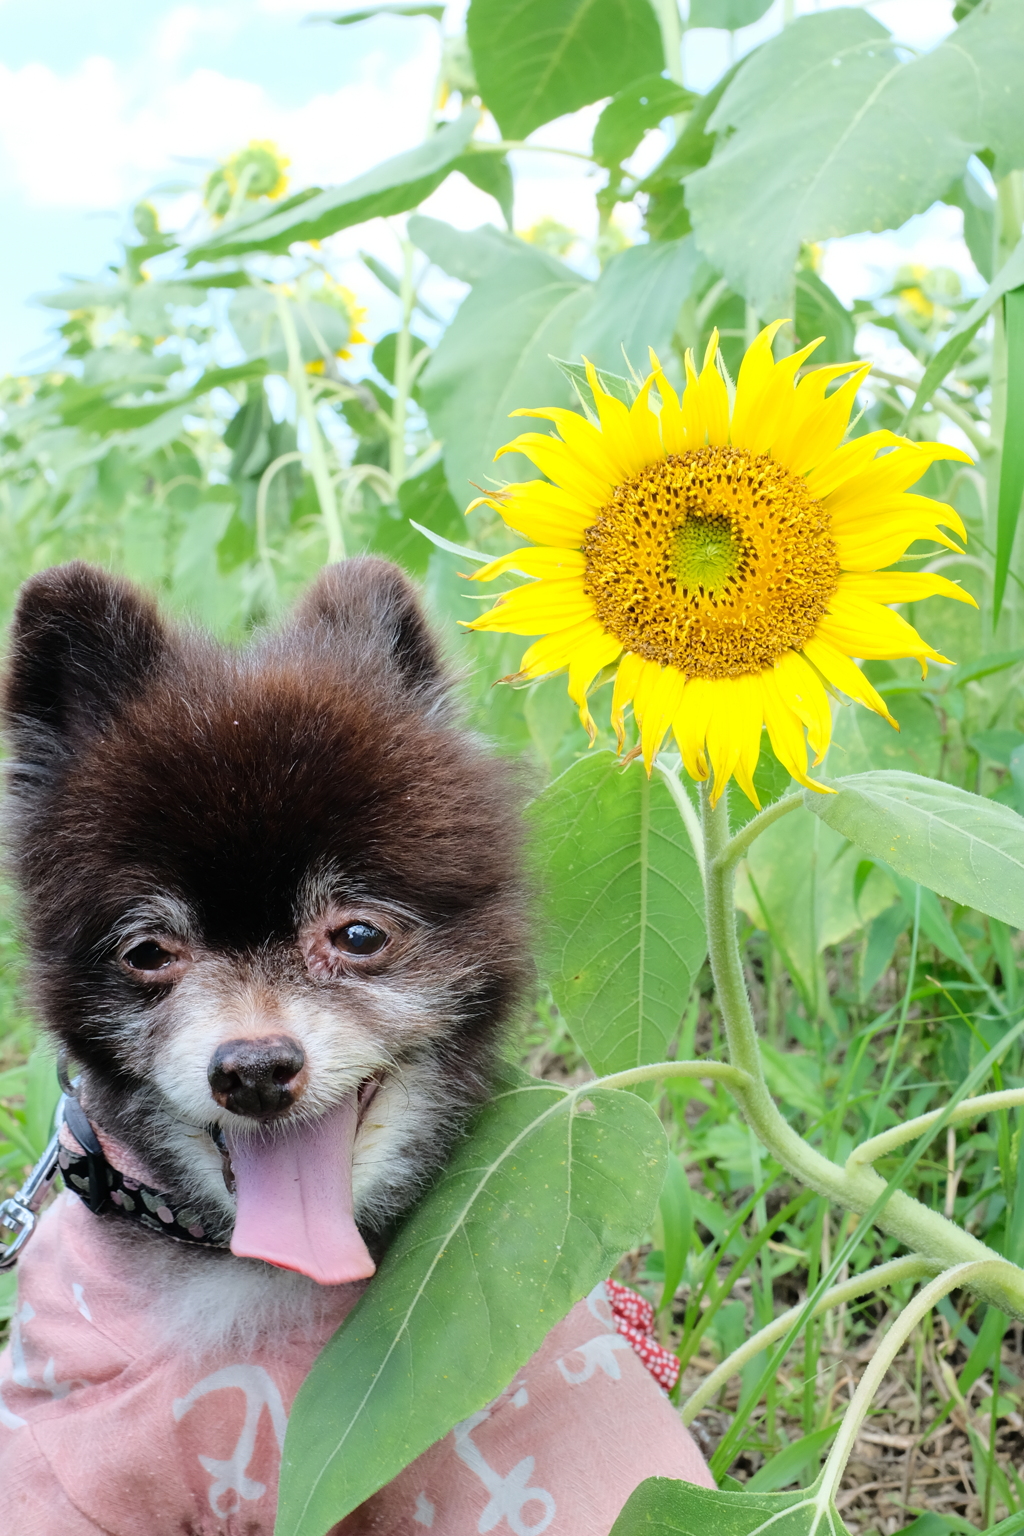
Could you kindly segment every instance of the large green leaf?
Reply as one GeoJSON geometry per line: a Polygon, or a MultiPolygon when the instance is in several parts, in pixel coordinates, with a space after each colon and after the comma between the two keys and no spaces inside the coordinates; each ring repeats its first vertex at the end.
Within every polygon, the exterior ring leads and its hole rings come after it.
{"type": "Polygon", "coordinates": [[[953,786],[905,772],[882,770],[835,780],[836,794],[826,795],[805,791],[805,802],[823,821],[866,852],[885,861],[899,873],[943,896],[998,918],[1017,928],[1024,928],[1024,820],[1011,809],[953,786]]]}
{"type": "Polygon", "coordinates": [[[467,33],[481,94],[505,137],[520,140],[544,123],[616,92],[643,76],[657,72],[664,62],[660,29],[649,0],[471,0],[467,18],[467,33]]]}
{"type": "Polygon", "coordinates": [[[545,900],[542,969],[576,1042],[597,1072],[610,1072],[664,1059],[680,1022],[694,978],[706,953],[701,880],[684,824],[662,778],[648,779],[641,762],[623,768],[610,752],[598,752],[578,761],[544,791],[532,808],[533,843],[545,900]]]}
{"type": "Polygon", "coordinates": [[[356,179],[339,187],[316,191],[313,196],[292,199],[247,221],[231,224],[189,251],[188,264],[256,250],[285,253],[293,242],[325,238],[340,230],[373,218],[399,214],[417,206],[443,181],[465,150],[480,116],[476,108],[466,108],[458,119],[445,125],[422,144],[382,163],[356,179]]]}
{"type": "Polygon", "coordinates": [[[395,0],[395,3],[388,3],[384,2],[323,19],[337,26],[345,26],[380,16],[411,17],[427,16],[438,21],[442,20],[445,8],[444,3],[415,3],[415,0],[395,0]]]}
{"type": "Polygon", "coordinates": [[[537,474],[530,463],[518,454],[506,457],[495,467],[494,452],[524,428],[509,420],[509,412],[520,407],[572,404],[568,382],[551,357],[569,354],[579,320],[592,301],[593,286],[558,260],[515,238],[487,228],[463,237],[434,220],[411,220],[413,238],[440,266],[474,283],[420,378],[420,393],[434,435],[444,443],[446,475],[457,505],[464,506],[477,486],[501,480],[521,480],[537,474]],[[466,264],[459,266],[460,247],[466,264]]]}
{"type": "Polygon", "coordinates": [[[652,1217],[665,1169],[665,1135],[655,1114],[636,1095],[584,1087],[570,1092],[510,1070],[508,1086],[486,1110],[443,1176],[398,1235],[364,1297],[317,1361],[298,1395],[290,1418],[282,1465],[277,1536],[320,1536],[461,1420],[496,1396],[569,1308],[607,1273],[622,1251],[639,1241],[652,1217]]]}
{"type": "Polygon", "coordinates": [[[675,82],[658,73],[637,80],[615,95],[603,110],[594,130],[592,145],[593,158],[603,165],[613,168],[631,156],[646,132],[655,127],[667,117],[685,111],[698,98],[675,82]]]}
{"type": "Polygon", "coordinates": [[[669,350],[682,305],[690,295],[694,279],[704,262],[691,236],[676,240],[638,244],[616,255],[603,270],[594,290],[594,303],[581,321],[570,355],[583,355],[600,367],[622,373],[625,356],[640,373],[648,372],[648,347],[652,347],[664,358],[669,350]]]}
{"type": "Polygon", "coordinates": [[[1000,464],[997,521],[997,542],[993,597],[994,622],[998,620],[1024,495],[1024,435],[1018,426],[1024,419],[1024,286],[1009,291],[1004,298],[1007,361],[1006,422],[1000,464]]]}
{"type": "Polygon", "coordinates": [[[816,1530],[820,1536],[846,1536],[846,1528],[833,1506],[829,1507],[827,1519],[822,1519],[810,1490],[773,1494],[704,1489],[688,1483],[664,1478],[651,1478],[641,1483],[626,1503],[609,1536],[750,1536],[769,1527],[773,1536],[811,1536],[816,1530]]]}
{"type": "Polygon", "coordinates": [[[691,0],[688,21],[689,27],[709,27],[734,30],[747,26],[758,20],[770,7],[772,0],[691,0]]]}
{"type": "Polygon", "coordinates": [[[763,46],[739,71],[709,122],[722,139],[710,163],[686,178],[686,198],[699,244],[728,280],[764,313],[788,312],[793,263],[802,241],[897,226],[938,198],[963,169],[978,140],[978,85],[974,65],[963,51],[949,46],[910,60],[894,46],[886,29],[864,11],[847,8],[801,18],[763,46]]]}
{"type": "Polygon", "coordinates": [[[565,270],[564,263],[510,233],[499,230],[490,224],[471,230],[460,230],[442,221],[425,215],[415,214],[410,217],[407,225],[409,237],[428,258],[450,276],[471,285],[492,274],[511,258],[533,260],[538,274],[561,277],[565,270]]]}
{"type": "Polygon", "coordinates": [[[994,176],[998,179],[1013,169],[1024,166],[1024,114],[1021,110],[1021,80],[1024,73],[1024,9],[1019,0],[984,0],[942,46],[943,50],[966,54],[975,73],[979,95],[977,121],[970,130],[995,155],[994,176]]]}

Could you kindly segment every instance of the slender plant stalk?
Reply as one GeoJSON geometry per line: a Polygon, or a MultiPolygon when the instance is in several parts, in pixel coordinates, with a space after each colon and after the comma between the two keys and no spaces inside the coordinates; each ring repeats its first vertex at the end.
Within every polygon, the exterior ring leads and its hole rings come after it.
{"type": "Polygon", "coordinates": [[[855,1442],[876,1393],[890,1367],[920,1322],[942,1298],[953,1290],[969,1285],[971,1289],[991,1288],[993,1282],[1003,1279],[1008,1287],[1014,1285],[1020,1272],[1008,1261],[997,1257],[990,1261],[960,1264],[943,1272],[913,1298],[895,1321],[876,1349],[865,1370],[849,1408],[845,1414],[816,1488],[816,1495],[821,1511],[825,1511],[834,1498],[855,1442]]]}
{"type": "Polygon", "coordinates": [[[328,563],[344,559],[345,545],[332,477],[327,459],[323,435],[318,421],[305,369],[302,363],[297,331],[287,296],[281,290],[275,290],[276,305],[288,360],[288,377],[296,398],[298,414],[305,423],[309,437],[308,458],[328,543],[327,557],[328,563]]]}
{"type": "MultiPolygon", "coordinates": [[[[713,807],[707,784],[702,786],[702,806],[707,876],[706,901],[709,956],[731,1062],[744,1074],[745,1082],[732,1084],[745,1117],[767,1150],[794,1176],[829,1199],[862,1215],[872,1210],[875,1222],[936,1267],[1000,1260],[998,1254],[939,1213],[931,1211],[900,1189],[890,1189],[870,1166],[840,1167],[808,1144],[781,1115],[768,1090],[744,977],[737,935],[733,888],[738,839],[730,841],[726,792],[713,807]]],[[[1024,1317],[1024,1272],[1012,1265],[999,1271],[978,1271],[979,1293],[1016,1317],[1024,1317]]]]}
{"type": "Polygon", "coordinates": [[[400,292],[400,323],[396,341],[395,364],[395,398],[391,412],[390,473],[396,487],[404,479],[407,465],[406,432],[409,397],[412,383],[411,322],[416,297],[413,273],[414,247],[407,238],[402,240],[403,265],[400,292]]]}
{"type": "MultiPolygon", "coordinates": [[[[806,1303],[788,1309],[746,1340],[734,1351],[699,1385],[682,1406],[681,1415],[685,1424],[690,1425],[703,1408],[732,1377],[738,1374],[746,1364],[784,1335],[805,1310],[806,1303]]],[[[810,1317],[818,1317],[833,1308],[906,1279],[918,1279],[934,1273],[935,1266],[916,1255],[909,1255],[872,1268],[825,1292],[810,1309],[810,1317]]]]}
{"type": "Polygon", "coordinates": [[[869,1165],[882,1156],[916,1138],[943,1119],[949,1127],[976,1119],[990,1112],[1024,1105],[1024,1089],[1009,1089],[965,1100],[951,1110],[936,1110],[907,1121],[861,1144],[851,1152],[847,1161],[847,1169],[869,1165]]]}
{"type": "Polygon", "coordinates": [[[273,479],[280,470],[290,463],[303,460],[304,456],[300,450],[294,450],[281,455],[273,460],[262,473],[257,490],[255,513],[255,524],[257,555],[269,578],[273,580],[273,552],[269,543],[267,524],[267,504],[270,486],[273,479]]]}

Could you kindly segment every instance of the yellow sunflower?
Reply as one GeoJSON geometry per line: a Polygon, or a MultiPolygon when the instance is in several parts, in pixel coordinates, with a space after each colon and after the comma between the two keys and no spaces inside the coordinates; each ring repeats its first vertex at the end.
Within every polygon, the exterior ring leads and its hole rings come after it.
{"type": "Polygon", "coordinates": [[[851,658],[899,658],[946,661],[890,606],[940,593],[974,604],[968,593],[938,574],[882,571],[922,537],[958,549],[946,529],[966,538],[961,518],[945,504],[906,492],[935,459],[971,460],[957,448],[876,431],[843,443],[857,389],[869,365],[850,362],[797,375],[818,341],[775,363],[771,351],[780,320],[763,330],[743,357],[733,400],[717,361],[718,335],[713,334],[699,376],[689,352],[681,401],[652,353],[652,370],[630,408],[604,391],[588,363],[599,425],[566,408],[518,411],[553,422],[562,436],[528,432],[498,451],[525,453],[549,479],[514,484],[481,500],[495,507],[510,527],[535,542],[481,568],[475,579],[490,579],[510,569],[535,579],[505,594],[468,628],[541,637],[523,655],[519,679],[535,679],[567,669],[568,689],[593,740],[587,692],[605,668],[616,667],[610,718],[623,747],[625,706],[631,702],[648,771],[670,730],[691,777],[712,780],[715,800],[733,776],[756,806],[753,777],[765,725],[774,752],[793,777],[814,790],[826,788],[808,777],[807,746],[820,764],[831,738],[830,693],[862,702],[895,725],[886,705],[851,658]]]}

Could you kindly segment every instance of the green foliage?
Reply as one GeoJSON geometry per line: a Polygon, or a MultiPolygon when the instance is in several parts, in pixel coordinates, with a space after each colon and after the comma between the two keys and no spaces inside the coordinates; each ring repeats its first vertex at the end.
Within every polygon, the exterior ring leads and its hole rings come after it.
{"type": "Polygon", "coordinates": [[[780,1536],[813,1536],[820,1530],[828,1536],[843,1536],[847,1528],[833,1508],[824,1515],[803,1493],[744,1493],[728,1490],[711,1491],[663,1478],[650,1478],[640,1485],[624,1507],[609,1536],[696,1536],[744,1536],[768,1526],[780,1536]]]}
{"type": "Polygon", "coordinates": [[[403,1228],[362,1301],[318,1359],[295,1404],[282,1469],[279,1536],[320,1536],[462,1418],[490,1401],[540,1344],[554,1321],[606,1274],[620,1253],[637,1241],[649,1222],[665,1174],[664,1134],[655,1114],[635,1095],[606,1091],[569,1091],[513,1072],[441,1179],[403,1228]],[[387,1413],[388,1434],[380,1434],[381,1413],[387,1413]]]}
{"type": "MultiPolygon", "coordinates": [[[[445,469],[456,500],[465,505],[473,486],[492,487],[495,481],[529,479],[537,472],[518,454],[503,458],[497,471],[493,463],[494,454],[510,437],[509,412],[543,399],[546,404],[570,404],[568,389],[551,359],[570,352],[578,320],[591,306],[592,287],[559,260],[510,237],[500,246],[489,231],[480,232],[480,249],[475,266],[460,265],[453,274],[473,282],[472,289],[444,334],[421,378],[422,399],[433,431],[445,445],[445,469]],[[474,269],[482,274],[473,280],[463,276],[474,269]]],[[[419,219],[414,223],[413,238],[440,265],[445,265],[444,245],[435,241],[434,221],[419,219]]]]}
{"type": "MultiPolygon", "coordinates": [[[[952,502],[969,526],[968,556],[919,545],[906,568],[948,570],[982,605],[923,611],[923,628],[958,665],[918,678],[907,663],[866,664],[901,731],[858,706],[838,709],[825,772],[839,793],[807,796],[747,847],[735,884],[768,1100],[807,1153],[843,1169],[852,1148],[943,1106],[966,1081],[1016,1092],[1024,1083],[1017,925],[1024,922],[1024,558],[1014,542],[1022,491],[1024,13],[1017,0],[962,0],[951,39],[915,56],[860,7],[843,6],[801,18],[737,61],[704,96],[682,86],[670,5],[635,0],[471,0],[466,35],[445,35],[434,117],[424,141],[350,181],[280,197],[266,183],[222,187],[186,233],[164,230],[160,194],[135,206],[123,255],[100,277],[43,297],[61,327],[53,367],[0,383],[0,604],[32,570],[73,556],[93,559],[145,582],[171,607],[236,638],[269,621],[329,557],[373,549],[416,575],[462,677],[470,722],[533,774],[532,845],[538,886],[538,996],[523,1037],[537,1072],[638,1071],[674,1055],[700,1067],[633,1094],[511,1077],[390,1251],[372,1288],[320,1359],[292,1412],[282,1481],[281,1532],[317,1536],[502,1387],[559,1316],[629,1249],[626,1273],[657,1304],[662,1335],[707,1375],[801,1295],[792,1339],[759,1388],[770,1346],[740,1363],[734,1396],[713,1395],[726,1436],[718,1459],[748,1479],[711,1494],[659,1479],[638,1488],[614,1529],[675,1531],[842,1528],[829,1504],[783,1488],[812,1477],[834,1433],[842,1340],[875,1340],[887,1306],[866,1289],[837,1316],[811,1303],[844,1272],[854,1280],[898,1251],[884,1213],[858,1233],[784,1161],[785,1140],[742,1099],[762,1146],[712,1065],[729,1052],[707,966],[703,889],[691,839],[696,813],[677,779],[614,763],[606,730],[589,755],[563,677],[505,689],[529,640],[460,631],[488,597],[465,574],[512,543],[489,507],[462,517],[469,497],[536,473],[522,456],[492,457],[518,430],[510,410],[557,405],[593,412],[583,355],[613,395],[631,404],[653,345],[674,384],[717,327],[730,373],[760,323],[790,313],[780,349],[825,337],[811,366],[853,358],[870,325],[904,348],[906,374],[875,374],[853,428],[970,441],[979,465],[935,464],[920,491],[952,502]],[[816,241],[896,225],[937,198],[963,210],[966,245],[987,288],[976,300],[949,274],[895,270],[890,291],[845,307],[822,277],[816,241]],[[484,114],[512,141],[599,101],[589,161],[597,241],[514,234],[514,164],[484,114]],[[360,295],[344,296],[320,241],[343,229],[407,213],[391,258],[361,258],[394,311],[364,351],[354,339],[360,295]],[[490,195],[506,227],[463,230],[412,210],[454,174],[490,195]],[[629,205],[645,236],[622,248],[617,205],[629,205]],[[426,289],[432,268],[469,290],[426,289]]],[[[1024,1251],[1024,1166],[1017,1101],[953,1126],[954,1171],[935,1148],[877,1158],[883,1177],[899,1164],[904,1195],[1015,1262],[1024,1251]]],[[[1002,1314],[967,1297],[939,1304],[985,1524],[1024,1498],[979,1426],[969,1389],[982,1382],[995,1416],[1024,1408],[1024,1381],[1001,1362],[1002,1314]]],[[[20,1003],[17,941],[0,929],[0,1172],[12,1187],[46,1141],[54,1104],[52,1068],[20,1003]]],[[[767,0],[691,0],[688,25],[736,30],[762,17],[767,0]]],[[[328,19],[343,27],[380,15],[442,19],[441,5],[372,5],[328,19]]],[[[793,789],[766,745],[754,779],[766,807],[793,789]]],[[[895,1314],[911,1297],[909,1279],[885,1291],[895,1314]]],[[[735,803],[732,830],[750,826],[753,808],[735,803]]]]}
{"type": "Polygon", "coordinates": [[[341,230],[371,219],[401,213],[416,207],[444,180],[466,148],[479,119],[479,112],[469,107],[456,120],[440,128],[424,144],[392,158],[344,186],[322,191],[313,188],[284,200],[273,213],[263,210],[247,219],[240,220],[190,249],[188,265],[252,251],[284,252],[296,241],[320,240],[341,230]]]}
{"type": "Polygon", "coordinates": [[[467,32],[480,91],[505,137],[519,140],[543,124],[616,92],[662,68],[663,57],[658,25],[648,0],[472,0],[467,17],[467,32]]]}
{"type": "Polygon", "coordinates": [[[1011,809],[943,783],[898,771],[880,770],[838,781],[836,795],[822,795],[806,790],[805,802],[823,821],[866,852],[885,860],[894,870],[940,894],[1018,927],[1024,927],[1024,819],[1011,809]]]}
{"type": "Polygon", "coordinates": [[[963,169],[971,150],[977,103],[973,72],[961,53],[943,49],[906,63],[888,40],[888,31],[864,11],[842,9],[799,19],[779,37],[766,43],[741,69],[708,122],[712,132],[725,137],[709,165],[687,178],[687,200],[701,246],[730,281],[767,312],[784,306],[793,263],[802,241],[867,229],[892,228],[929,205],[963,169]],[[898,116],[902,130],[894,136],[891,123],[898,116]]]}
{"type": "Polygon", "coordinates": [[[1024,286],[1009,290],[1004,297],[1006,339],[1008,362],[1006,413],[1008,427],[1001,460],[997,510],[997,534],[993,605],[997,618],[1001,608],[1024,491],[1024,434],[1016,430],[1016,423],[1024,419],[1024,286]]]}
{"type": "Polygon", "coordinates": [[[633,154],[647,130],[654,128],[666,117],[683,112],[699,99],[673,81],[658,73],[636,81],[614,95],[602,112],[594,131],[592,146],[593,157],[597,163],[612,168],[619,166],[633,154]]]}
{"type": "Polygon", "coordinates": [[[603,369],[622,371],[625,358],[641,376],[649,372],[649,347],[660,355],[670,356],[682,304],[691,292],[702,260],[691,236],[680,239],[634,246],[613,257],[603,271],[593,291],[593,304],[586,309],[576,333],[572,353],[584,356],[603,369]]]}
{"type": "Polygon", "coordinates": [[[641,762],[622,769],[609,751],[579,761],[549,786],[532,808],[532,833],[545,897],[543,971],[574,1039],[596,1072],[606,1073],[667,1059],[690,992],[706,953],[701,879],[692,848],[672,797],[661,775],[649,780],[641,762]]]}

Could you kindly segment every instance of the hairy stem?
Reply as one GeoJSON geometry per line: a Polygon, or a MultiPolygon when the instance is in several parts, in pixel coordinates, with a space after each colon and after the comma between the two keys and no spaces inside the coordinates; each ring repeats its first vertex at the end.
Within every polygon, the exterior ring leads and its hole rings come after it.
{"type": "MultiPolygon", "coordinates": [[[[709,956],[731,1061],[746,1076],[747,1084],[732,1084],[745,1117],[763,1144],[784,1168],[818,1193],[862,1215],[871,1211],[874,1222],[938,1268],[999,1259],[999,1255],[939,1213],[930,1210],[901,1190],[891,1187],[867,1165],[843,1169],[809,1145],[784,1119],[770,1095],[763,1072],[757,1034],[742,969],[734,904],[734,847],[730,842],[726,792],[713,808],[709,787],[701,786],[707,873],[706,901],[709,956]]],[[[1024,1317],[1024,1272],[1006,1264],[999,1273],[979,1271],[978,1292],[1016,1317],[1024,1317]]]]}
{"type": "Polygon", "coordinates": [[[1008,1287],[1014,1285],[1020,1272],[1006,1260],[997,1257],[992,1260],[957,1265],[943,1272],[913,1298],[883,1338],[866,1368],[849,1407],[845,1414],[825,1465],[816,1492],[822,1510],[834,1498],[858,1434],[887,1371],[923,1317],[950,1291],[966,1286],[973,1290],[991,1289],[1002,1278],[1008,1287]]]}
{"type": "MultiPolygon", "coordinates": [[[[782,1337],[804,1312],[806,1302],[787,1310],[749,1338],[726,1358],[699,1386],[682,1405],[681,1414],[685,1424],[690,1425],[702,1409],[730,1379],[741,1371],[745,1364],[782,1337]]],[[[920,1278],[934,1273],[935,1264],[916,1255],[909,1255],[870,1269],[841,1284],[827,1290],[809,1310],[808,1317],[816,1317],[835,1307],[902,1280],[920,1278]]]]}
{"type": "Polygon", "coordinates": [[[992,1093],[965,1100],[950,1110],[936,1110],[907,1121],[861,1144],[850,1153],[846,1165],[848,1170],[872,1164],[878,1158],[920,1136],[941,1121],[950,1126],[964,1123],[996,1110],[1024,1105],[1024,1089],[1011,1089],[992,1093]]]}

